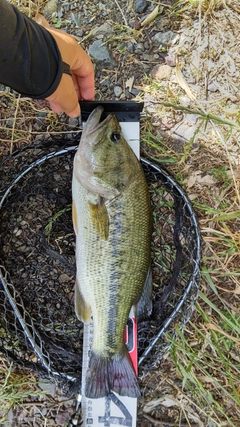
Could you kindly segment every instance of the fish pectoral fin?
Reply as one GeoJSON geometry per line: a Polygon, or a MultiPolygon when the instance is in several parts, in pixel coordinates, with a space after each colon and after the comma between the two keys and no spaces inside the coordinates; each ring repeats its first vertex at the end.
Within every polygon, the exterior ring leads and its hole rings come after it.
{"type": "Polygon", "coordinates": [[[150,316],[150,315],[152,311],[152,272],[151,265],[148,270],[146,278],[141,296],[137,304],[137,319],[140,320],[145,319],[150,316]]]}
{"type": "Polygon", "coordinates": [[[77,318],[85,323],[86,323],[90,320],[91,316],[91,309],[90,305],[86,303],[80,291],[78,284],[76,280],[75,287],[75,311],[77,318]]]}
{"type": "Polygon", "coordinates": [[[91,215],[92,223],[94,227],[100,235],[101,239],[107,240],[109,235],[109,217],[107,209],[105,204],[102,198],[100,198],[99,202],[96,204],[89,202],[90,211],[91,215]]]}

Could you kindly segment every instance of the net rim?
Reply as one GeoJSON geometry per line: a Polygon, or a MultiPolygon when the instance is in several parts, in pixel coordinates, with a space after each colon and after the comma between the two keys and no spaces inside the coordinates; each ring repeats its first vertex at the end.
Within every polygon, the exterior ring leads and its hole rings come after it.
{"type": "MultiPolygon", "coordinates": [[[[168,185],[169,183],[184,202],[186,206],[191,219],[191,224],[195,234],[195,257],[193,257],[193,270],[186,287],[180,299],[174,308],[172,312],[164,322],[162,326],[148,347],[147,347],[138,361],[139,367],[154,347],[157,341],[161,338],[175,318],[186,300],[193,286],[196,285],[198,290],[199,285],[201,254],[201,239],[198,221],[190,201],[182,188],[166,170],[155,163],[141,157],[140,159],[141,163],[162,176],[168,185]]],[[[78,145],[74,146],[66,147],[66,148],[49,153],[36,160],[20,173],[17,176],[11,183],[5,191],[0,201],[0,209],[2,209],[5,201],[10,194],[12,190],[24,176],[34,168],[53,158],[73,152],[77,151],[78,145]]],[[[0,280],[4,289],[6,289],[7,284],[0,268],[0,280]]],[[[36,354],[34,344],[27,334],[29,342],[36,354]]],[[[47,369],[54,377],[60,373],[53,372],[48,366],[47,369]]],[[[67,375],[68,380],[76,381],[77,378],[67,375]]],[[[19,317],[15,310],[14,310],[16,316],[19,317]]],[[[37,354],[39,358],[39,353],[37,350],[37,354]]],[[[13,304],[11,304],[12,308],[14,309],[13,304]]],[[[60,374],[61,375],[66,376],[66,374],[60,374]]]]}

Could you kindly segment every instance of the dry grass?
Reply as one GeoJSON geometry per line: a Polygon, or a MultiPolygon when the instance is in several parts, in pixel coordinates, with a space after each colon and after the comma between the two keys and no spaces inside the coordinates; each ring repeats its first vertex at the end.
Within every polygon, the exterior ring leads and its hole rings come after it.
{"type": "MultiPolygon", "coordinates": [[[[147,77],[142,87],[146,108],[146,116],[142,123],[143,151],[156,160],[167,165],[188,193],[198,215],[203,241],[201,290],[194,315],[185,331],[177,330],[178,339],[172,343],[171,359],[165,358],[159,373],[147,373],[145,379],[146,385],[159,377],[159,399],[153,402],[149,396],[144,408],[146,418],[156,425],[162,425],[160,418],[164,413],[168,418],[168,425],[177,426],[224,427],[240,427],[240,409],[240,342],[239,337],[240,325],[240,161],[239,130],[240,126],[239,103],[240,84],[239,29],[240,6],[237,0],[225,1],[186,0],[177,2],[173,7],[163,9],[170,21],[180,21],[178,41],[174,47],[177,63],[168,81],[157,81],[147,77]],[[191,118],[189,128],[194,127],[194,132],[189,140],[177,136],[177,124],[188,123],[191,118]]],[[[0,93],[1,117],[0,121],[1,141],[1,150],[10,151],[27,143],[33,143],[38,136],[66,133],[72,131],[64,118],[58,117],[47,109],[46,104],[25,99],[6,91],[0,93]],[[41,131],[36,128],[41,117],[41,131]]],[[[29,15],[37,10],[35,3],[25,1],[24,6],[29,15]]],[[[6,375],[6,367],[3,361],[2,378],[6,375]]]]}
{"type": "Polygon", "coordinates": [[[43,401],[43,396],[46,394],[36,386],[36,379],[34,375],[29,371],[23,371],[15,367],[1,356],[0,359],[0,425],[3,425],[7,420],[7,416],[11,409],[13,409],[15,405],[23,405],[29,400],[29,396],[31,396],[32,402],[38,400],[43,401]]]}
{"type": "MultiPolygon", "coordinates": [[[[179,388],[173,380],[170,395],[175,402],[171,405],[178,409],[174,425],[185,425],[214,426],[239,426],[240,405],[239,360],[240,342],[239,338],[240,326],[239,296],[240,292],[240,169],[239,118],[239,74],[240,70],[239,45],[239,2],[193,1],[180,1],[174,8],[174,13],[183,18],[178,42],[174,47],[177,63],[169,81],[148,81],[144,93],[148,112],[147,119],[142,128],[144,139],[144,149],[154,158],[167,163],[169,167],[182,183],[197,210],[203,241],[202,285],[194,316],[185,331],[177,330],[178,338],[174,343],[170,353],[174,363],[171,378],[180,378],[182,382],[179,388]],[[184,142],[177,134],[178,125],[190,120],[189,128],[194,127],[191,138],[184,142]],[[192,412],[194,407],[195,419],[192,412]]],[[[156,408],[161,409],[168,403],[159,401],[155,406],[155,418],[157,418],[156,408]]],[[[165,378],[165,384],[169,382],[169,378],[165,378]]]]}

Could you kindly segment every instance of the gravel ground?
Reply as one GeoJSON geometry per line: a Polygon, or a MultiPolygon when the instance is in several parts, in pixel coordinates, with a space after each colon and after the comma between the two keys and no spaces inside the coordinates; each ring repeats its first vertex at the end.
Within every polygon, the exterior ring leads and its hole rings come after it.
{"type": "MultiPolygon", "coordinates": [[[[126,2],[106,1],[63,1],[49,0],[40,10],[50,24],[67,31],[76,37],[91,56],[95,65],[96,85],[96,100],[144,100],[146,112],[142,126],[146,131],[149,118],[157,136],[162,141],[167,141],[167,157],[173,156],[194,139],[191,156],[185,164],[186,177],[183,183],[191,199],[201,195],[201,202],[210,203],[207,194],[217,192],[220,187],[214,177],[209,175],[208,171],[212,165],[228,165],[228,159],[219,144],[213,144],[219,135],[206,127],[199,129],[199,121],[194,114],[183,112],[180,107],[200,106],[206,109],[211,108],[216,116],[219,112],[218,106],[222,101],[226,112],[226,118],[234,120],[235,109],[238,104],[239,80],[238,48],[239,4],[234,0],[226,3],[232,7],[231,11],[220,8],[216,12],[210,29],[203,20],[204,34],[197,33],[199,24],[198,16],[168,14],[169,8],[174,1],[166,1],[159,5],[159,15],[146,25],[146,19],[154,10],[157,4],[143,0],[126,2]],[[170,112],[158,104],[160,100],[174,103],[177,98],[180,108],[170,112]],[[227,45],[227,52],[221,63],[218,51],[223,52],[227,45]],[[178,73],[178,60],[180,64],[183,75],[178,73]],[[195,105],[195,98],[201,101],[195,105]],[[218,30],[220,35],[215,39],[218,30]],[[206,45],[208,51],[206,60],[206,45]]],[[[189,426],[194,427],[213,427],[204,418],[181,392],[182,382],[179,378],[176,370],[166,354],[158,371],[144,372],[140,379],[143,395],[139,402],[138,427],[175,426],[175,419],[181,427],[189,426]],[[166,396],[166,403],[158,404],[148,413],[143,411],[146,403],[154,401],[159,395],[166,396]],[[188,421],[181,421],[181,416],[188,421]]],[[[66,139],[78,137],[79,131],[79,119],[68,119],[63,115],[57,118],[46,111],[44,102],[36,102],[37,108],[26,101],[17,105],[16,98],[7,92],[0,97],[2,151],[8,155],[10,140],[12,149],[18,157],[18,150],[28,144],[36,145],[44,141],[62,138],[63,133],[66,139]],[[21,106],[19,114],[15,116],[16,106],[21,106]]],[[[9,426],[20,427],[66,426],[74,410],[74,400],[68,399],[60,388],[41,382],[42,389],[47,391],[47,397],[33,397],[24,403],[24,407],[17,406],[9,414],[9,426]]],[[[228,155],[232,162],[232,169],[236,179],[239,179],[239,146],[237,133],[234,129],[228,145],[228,155]]],[[[142,151],[157,157],[156,151],[142,143],[142,151]]],[[[224,286],[232,290],[234,283],[226,277],[224,286]]],[[[237,296],[232,293],[229,298],[229,303],[235,306],[237,296]]],[[[56,267],[52,272],[53,277],[65,274],[56,267]]],[[[227,411],[234,413],[230,404],[227,411]]],[[[173,166],[173,170],[176,174],[179,168],[173,166]]],[[[237,225],[233,225],[231,229],[236,232],[237,225]]],[[[72,277],[73,273],[69,268],[68,275],[72,277]]],[[[24,222],[20,228],[24,231],[24,222]]],[[[5,176],[9,173],[6,167],[5,176]]],[[[238,260],[232,259],[238,265],[238,260]]],[[[32,17],[35,10],[33,5],[32,17]]]]}
{"type": "MultiPolygon", "coordinates": [[[[119,2],[113,1],[106,2],[90,1],[85,2],[77,1],[71,2],[51,0],[42,11],[46,18],[58,23],[64,29],[75,35],[91,56],[96,66],[95,71],[97,93],[95,99],[104,99],[127,100],[135,98],[141,91],[138,87],[142,85],[143,79],[149,77],[155,65],[164,64],[170,45],[179,38],[177,32],[169,31],[169,20],[163,16],[157,19],[156,25],[146,29],[140,25],[157,6],[153,3],[142,0],[128,2],[124,1],[119,2]]],[[[170,7],[171,1],[166,1],[164,8],[170,7]]],[[[159,10],[163,12],[163,6],[159,6],[159,10]]]]}

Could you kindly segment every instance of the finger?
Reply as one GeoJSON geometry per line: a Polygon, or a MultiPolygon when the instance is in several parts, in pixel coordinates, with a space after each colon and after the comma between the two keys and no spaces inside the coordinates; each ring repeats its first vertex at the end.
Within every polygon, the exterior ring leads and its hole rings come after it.
{"type": "Polygon", "coordinates": [[[80,96],[82,99],[89,100],[93,100],[94,98],[95,91],[94,90],[94,73],[91,75],[89,75],[85,77],[78,77],[78,84],[80,88],[80,96]]]}
{"type": "Polygon", "coordinates": [[[88,100],[93,100],[94,98],[95,87],[94,72],[94,68],[92,63],[88,55],[83,49],[78,46],[79,49],[81,49],[81,55],[78,55],[76,63],[71,67],[73,74],[74,78],[76,78],[75,82],[80,90],[80,98],[88,100]]]}
{"type": "Polygon", "coordinates": [[[59,114],[59,113],[64,112],[70,117],[78,117],[80,114],[80,107],[78,103],[77,102],[76,108],[69,112],[68,110],[64,110],[64,108],[62,108],[62,106],[54,102],[49,101],[50,109],[51,107],[52,111],[59,114]]]}
{"type": "Polygon", "coordinates": [[[77,76],[73,73],[72,76],[73,81],[75,90],[78,98],[79,100],[81,99],[90,100],[94,100],[94,96],[95,92],[94,87],[94,80],[90,75],[90,78],[81,78],[77,76]]]}
{"type": "Polygon", "coordinates": [[[48,101],[51,109],[52,109],[53,112],[57,113],[61,113],[63,111],[60,105],[54,102],[48,101]]]}
{"type": "Polygon", "coordinates": [[[70,112],[66,112],[65,110],[65,112],[69,117],[73,117],[74,118],[79,116],[80,114],[80,106],[78,102],[77,103],[77,104],[74,110],[70,112]]]}
{"type": "Polygon", "coordinates": [[[78,100],[82,99],[81,98],[80,88],[79,85],[77,77],[74,73],[72,73],[72,77],[73,83],[77,96],[78,100]]]}
{"type": "Polygon", "coordinates": [[[57,89],[51,96],[47,98],[53,111],[58,113],[62,111],[66,113],[69,117],[77,117],[80,113],[80,107],[78,102],[78,98],[74,87],[72,78],[68,74],[63,74],[62,78],[59,85],[57,89]]]}

